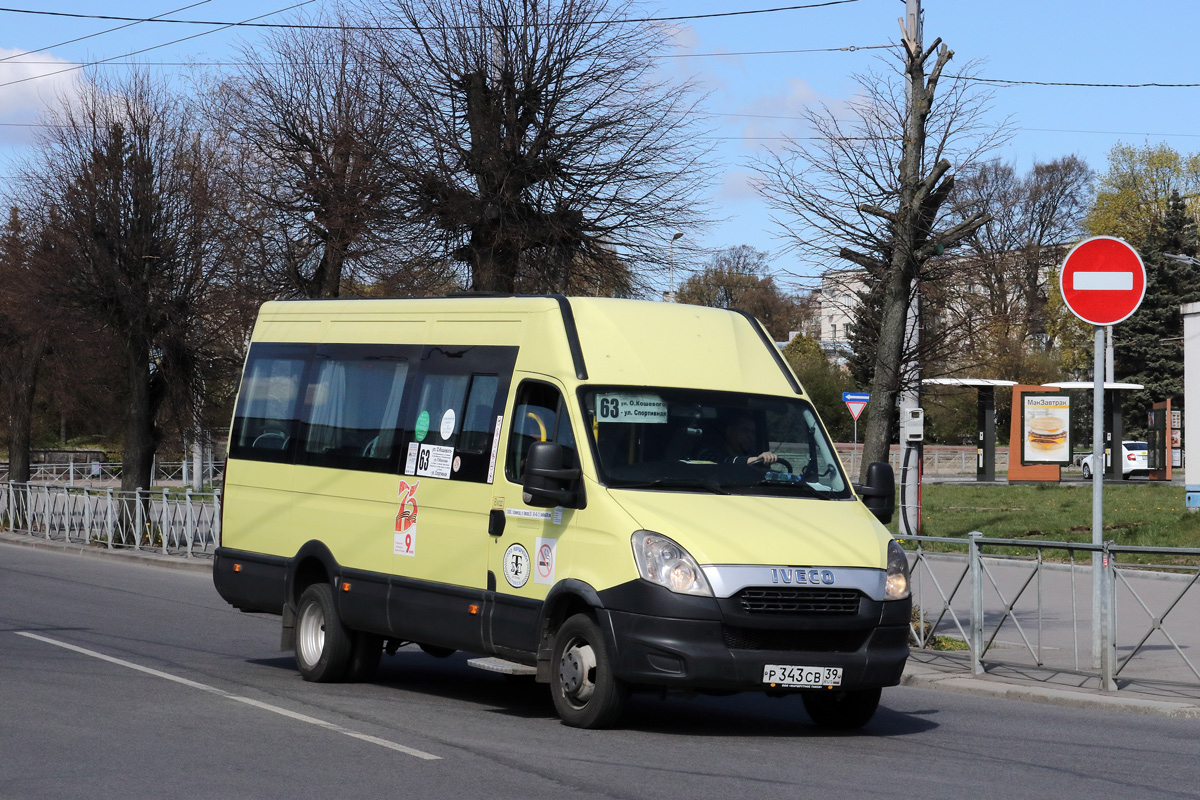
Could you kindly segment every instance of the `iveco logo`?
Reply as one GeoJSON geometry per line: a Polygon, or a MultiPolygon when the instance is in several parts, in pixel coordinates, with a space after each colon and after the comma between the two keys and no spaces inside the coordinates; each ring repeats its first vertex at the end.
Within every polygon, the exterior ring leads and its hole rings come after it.
{"type": "Polygon", "coordinates": [[[820,584],[831,585],[835,583],[834,573],[830,570],[806,569],[802,568],[771,568],[772,583],[781,584],[819,585],[820,584]]]}

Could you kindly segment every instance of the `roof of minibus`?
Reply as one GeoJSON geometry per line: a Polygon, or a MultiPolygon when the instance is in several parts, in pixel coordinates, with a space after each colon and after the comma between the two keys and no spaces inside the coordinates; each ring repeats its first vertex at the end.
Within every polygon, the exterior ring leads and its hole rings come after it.
{"type": "MultiPolygon", "coordinates": [[[[765,341],[758,324],[739,313],[699,306],[623,299],[570,297],[567,301],[575,322],[589,384],[652,385],[794,395],[785,373],[771,351],[775,344],[765,341]]],[[[519,344],[522,348],[517,368],[560,375],[570,382],[575,376],[559,298],[515,296],[390,300],[273,301],[262,306],[254,340],[285,342],[398,342],[456,344],[519,344]]]]}

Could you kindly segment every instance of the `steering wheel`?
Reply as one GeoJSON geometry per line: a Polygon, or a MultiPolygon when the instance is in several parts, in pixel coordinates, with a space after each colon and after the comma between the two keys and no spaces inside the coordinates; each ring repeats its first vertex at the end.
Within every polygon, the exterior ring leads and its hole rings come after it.
{"type": "Polygon", "coordinates": [[[785,473],[792,473],[792,466],[787,460],[781,457],[777,457],[776,461],[771,464],[764,464],[760,458],[750,463],[749,466],[763,468],[768,471],[780,471],[774,469],[776,465],[782,466],[785,473]]]}

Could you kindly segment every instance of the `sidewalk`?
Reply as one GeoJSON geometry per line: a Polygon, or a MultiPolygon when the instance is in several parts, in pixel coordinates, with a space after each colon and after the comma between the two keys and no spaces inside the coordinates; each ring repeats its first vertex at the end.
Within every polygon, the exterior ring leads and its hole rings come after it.
{"type": "MultiPolygon", "coordinates": [[[[1200,720],[1200,686],[1167,682],[1157,683],[1139,680],[1136,689],[1124,688],[1115,693],[1102,691],[1096,677],[1056,669],[989,664],[986,674],[975,676],[970,675],[970,659],[963,653],[913,650],[900,683],[904,686],[1029,701],[1052,705],[1200,720]]],[[[211,556],[188,557],[141,550],[110,550],[102,546],[89,546],[0,531],[0,544],[50,550],[96,558],[118,559],[126,563],[199,572],[212,572],[211,556]]]]}

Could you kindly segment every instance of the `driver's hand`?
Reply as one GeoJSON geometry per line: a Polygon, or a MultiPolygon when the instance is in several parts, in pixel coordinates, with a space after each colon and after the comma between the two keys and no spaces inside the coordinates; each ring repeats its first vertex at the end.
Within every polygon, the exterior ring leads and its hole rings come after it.
{"type": "Polygon", "coordinates": [[[777,455],[770,451],[766,451],[755,457],[748,458],[748,464],[760,464],[769,465],[775,463],[778,459],[777,455]]]}

